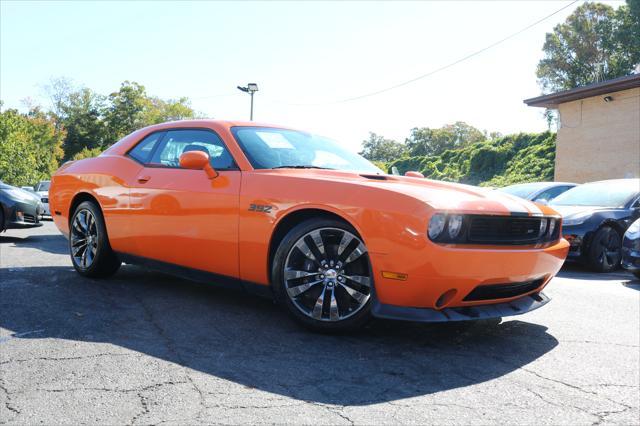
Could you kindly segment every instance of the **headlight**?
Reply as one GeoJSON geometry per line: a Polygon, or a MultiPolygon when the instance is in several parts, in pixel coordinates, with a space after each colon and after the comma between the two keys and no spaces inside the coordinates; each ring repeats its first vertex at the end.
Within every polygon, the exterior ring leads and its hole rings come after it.
{"type": "Polygon", "coordinates": [[[450,238],[455,239],[458,235],[460,232],[462,225],[463,218],[462,215],[452,215],[449,217],[448,226],[448,233],[450,238]]]}
{"type": "Polygon", "coordinates": [[[563,224],[566,226],[570,226],[579,225],[583,223],[592,216],[592,212],[588,211],[588,212],[577,213],[577,214],[570,216],[566,218],[563,218],[563,224]]]}
{"type": "Polygon", "coordinates": [[[445,215],[438,213],[431,217],[429,224],[428,231],[429,238],[433,240],[437,239],[443,231],[445,223],[445,215]]]}
{"type": "Polygon", "coordinates": [[[548,230],[548,234],[550,237],[554,235],[555,228],[558,221],[557,219],[550,219],[549,221],[548,230]]]}
{"type": "Polygon", "coordinates": [[[636,220],[636,221],[632,223],[625,233],[625,237],[631,239],[635,239],[639,237],[640,237],[640,220],[636,220]]]}
{"type": "Polygon", "coordinates": [[[545,219],[541,219],[540,222],[539,236],[543,236],[545,233],[547,229],[547,225],[549,221],[550,220],[545,219]]]}

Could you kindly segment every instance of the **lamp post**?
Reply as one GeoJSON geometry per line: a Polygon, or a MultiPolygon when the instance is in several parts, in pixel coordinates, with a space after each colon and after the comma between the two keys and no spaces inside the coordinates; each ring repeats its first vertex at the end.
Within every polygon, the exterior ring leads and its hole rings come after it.
{"type": "Polygon", "coordinates": [[[246,87],[238,86],[236,87],[240,90],[246,93],[249,93],[251,97],[250,116],[250,120],[253,121],[253,107],[254,103],[253,99],[254,97],[254,93],[258,91],[258,87],[256,83],[248,83],[246,87]]]}

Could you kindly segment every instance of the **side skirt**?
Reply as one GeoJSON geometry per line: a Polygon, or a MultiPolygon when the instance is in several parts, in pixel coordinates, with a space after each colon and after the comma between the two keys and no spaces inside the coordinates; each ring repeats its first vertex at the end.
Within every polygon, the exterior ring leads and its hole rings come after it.
{"type": "Polygon", "coordinates": [[[273,294],[270,286],[254,283],[236,278],[182,266],[170,263],[124,253],[117,253],[118,258],[125,263],[135,265],[146,267],[146,268],[195,282],[214,285],[216,286],[233,290],[243,290],[251,294],[270,299],[273,299],[273,294]]]}

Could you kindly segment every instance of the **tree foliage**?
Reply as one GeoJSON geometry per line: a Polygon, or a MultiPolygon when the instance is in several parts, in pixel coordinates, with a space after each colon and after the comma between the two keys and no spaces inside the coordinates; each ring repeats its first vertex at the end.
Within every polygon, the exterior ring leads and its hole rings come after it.
{"type": "Polygon", "coordinates": [[[536,68],[539,82],[545,92],[566,90],[581,86],[630,74],[640,61],[640,0],[628,0],[627,4],[616,9],[604,4],[587,2],[580,6],[562,23],[554,27],[553,33],[547,33],[543,48],[544,56],[536,68]]]}
{"type": "Polygon", "coordinates": [[[478,185],[499,186],[515,183],[545,180],[553,180],[555,155],[555,133],[545,132],[538,134],[524,134],[510,135],[490,140],[486,140],[469,144],[462,148],[446,150],[438,155],[424,156],[415,156],[398,160],[389,164],[388,168],[397,167],[401,175],[410,170],[422,172],[427,178],[478,185]]]}
{"type": "Polygon", "coordinates": [[[481,131],[466,123],[458,121],[456,123],[433,129],[426,127],[412,129],[410,136],[406,141],[408,151],[411,156],[437,155],[447,150],[461,148],[469,144],[477,142],[486,139],[485,135],[481,131]]]}
{"type": "Polygon", "coordinates": [[[65,136],[64,132],[56,131],[55,122],[50,114],[46,114],[36,109],[26,114],[19,113],[16,109],[8,109],[0,113],[0,177],[3,181],[15,185],[31,185],[40,180],[46,179],[57,169],[59,160],[63,157],[62,144],[65,136]]]}
{"type": "Polygon", "coordinates": [[[393,140],[385,138],[372,132],[370,132],[368,139],[362,142],[362,151],[358,153],[371,161],[387,163],[386,162],[394,161],[406,155],[407,151],[406,146],[393,140]]]}

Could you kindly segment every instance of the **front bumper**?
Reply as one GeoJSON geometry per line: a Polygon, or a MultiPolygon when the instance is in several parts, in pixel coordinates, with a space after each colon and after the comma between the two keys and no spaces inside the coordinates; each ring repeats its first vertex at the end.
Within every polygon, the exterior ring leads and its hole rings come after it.
{"type": "Polygon", "coordinates": [[[35,205],[27,203],[17,202],[9,209],[7,216],[8,219],[5,223],[5,229],[15,229],[39,227],[44,224],[41,222],[43,211],[41,204],[35,205]]]}
{"type": "Polygon", "coordinates": [[[379,318],[419,322],[445,322],[478,320],[504,317],[518,315],[534,310],[548,303],[551,299],[541,292],[529,295],[507,302],[485,305],[462,307],[445,308],[441,310],[426,308],[416,308],[404,307],[382,304],[375,300],[372,306],[372,316],[379,318]]]}
{"type": "Polygon", "coordinates": [[[640,239],[636,240],[625,239],[623,243],[622,252],[622,266],[623,268],[633,272],[640,271],[640,239]]]}
{"type": "Polygon", "coordinates": [[[447,308],[458,308],[488,306],[511,302],[529,295],[540,293],[546,285],[559,271],[567,255],[569,244],[565,239],[540,246],[464,246],[431,244],[418,250],[399,246],[389,254],[369,253],[375,278],[375,298],[379,304],[407,308],[432,309],[440,312],[447,308]],[[406,279],[397,279],[387,278],[389,271],[401,273],[406,279]],[[499,289],[494,292],[485,292],[493,289],[499,289]],[[520,290],[511,292],[512,287],[520,290]]]}

